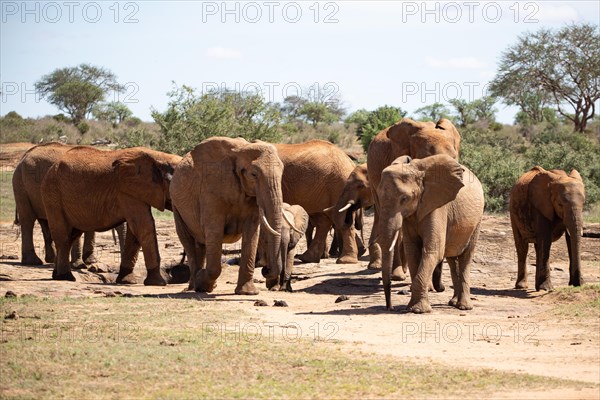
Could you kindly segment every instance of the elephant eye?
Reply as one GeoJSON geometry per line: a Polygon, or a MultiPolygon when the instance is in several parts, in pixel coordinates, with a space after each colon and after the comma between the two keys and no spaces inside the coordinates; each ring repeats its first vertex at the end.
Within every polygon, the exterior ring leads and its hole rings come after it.
{"type": "Polygon", "coordinates": [[[403,204],[408,200],[408,196],[406,195],[402,195],[399,200],[401,204],[403,204]]]}
{"type": "Polygon", "coordinates": [[[259,177],[257,176],[259,175],[255,172],[251,172],[251,176],[255,178],[259,177]]]}

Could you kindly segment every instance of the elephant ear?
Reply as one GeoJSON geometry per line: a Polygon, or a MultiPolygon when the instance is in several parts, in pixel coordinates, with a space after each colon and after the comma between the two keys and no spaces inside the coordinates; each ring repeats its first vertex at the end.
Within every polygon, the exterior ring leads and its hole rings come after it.
{"type": "Polygon", "coordinates": [[[552,180],[552,175],[558,176],[556,174],[552,174],[552,172],[546,171],[541,168],[537,170],[537,174],[532,178],[528,188],[528,197],[531,205],[541,213],[544,217],[550,221],[554,221],[555,212],[553,204],[553,198],[552,191],[550,187],[552,180]]]}
{"type": "Polygon", "coordinates": [[[113,167],[116,172],[120,191],[134,198],[160,210],[164,211],[167,200],[168,189],[170,181],[172,177],[173,169],[169,164],[164,164],[156,162],[151,156],[145,153],[141,153],[121,158],[113,162],[113,167]]]}
{"type": "Polygon", "coordinates": [[[417,219],[420,221],[433,211],[454,200],[460,190],[464,186],[463,179],[464,168],[458,162],[451,157],[446,155],[434,155],[424,159],[416,160],[412,162],[418,169],[424,172],[423,181],[423,190],[417,212],[417,219]]]}
{"type": "Polygon", "coordinates": [[[408,154],[408,150],[410,146],[409,140],[411,136],[419,132],[423,128],[422,123],[413,120],[408,118],[405,118],[388,128],[387,136],[397,148],[402,149],[406,149],[406,154],[408,154]]]}
{"type": "Polygon", "coordinates": [[[461,140],[460,134],[453,123],[447,119],[443,118],[437,121],[436,128],[437,129],[443,130],[448,132],[448,139],[451,140],[454,147],[458,155],[460,152],[460,138],[461,140]]]}
{"type": "Polygon", "coordinates": [[[582,178],[578,171],[575,169],[574,169],[570,172],[569,177],[570,177],[575,179],[581,182],[583,182],[582,178]]]}
{"type": "MultiPolygon", "coordinates": [[[[307,228],[309,220],[309,217],[305,210],[299,205],[292,205],[283,210],[286,212],[286,216],[290,217],[294,224],[297,229],[303,232],[305,232],[307,228]]],[[[300,240],[304,235],[294,230],[290,230],[291,232],[291,237],[289,247],[291,248],[295,247],[300,240]]]]}

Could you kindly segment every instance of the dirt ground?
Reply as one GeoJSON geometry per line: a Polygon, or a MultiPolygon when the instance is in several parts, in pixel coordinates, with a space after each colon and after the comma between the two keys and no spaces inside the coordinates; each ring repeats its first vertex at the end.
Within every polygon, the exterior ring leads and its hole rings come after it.
{"type": "MultiPolygon", "coordinates": [[[[368,256],[363,256],[359,264],[335,264],[335,259],[322,260],[319,264],[297,264],[294,272],[293,293],[267,291],[259,271],[254,274],[261,294],[248,297],[234,295],[238,266],[226,265],[213,294],[198,294],[186,291],[187,284],[174,284],[163,287],[145,287],[141,284],[128,286],[113,284],[119,262],[119,253],[110,231],[97,234],[99,263],[91,269],[76,271],[77,282],[55,282],[50,279],[53,265],[35,266],[19,266],[20,244],[16,229],[8,220],[0,224],[0,296],[10,289],[19,295],[88,297],[118,294],[157,295],[211,301],[215,307],[240,308],[251,314],[265,334],[302,336],[311,339],[330,340],[371,353],[397,356],[400,363],[403,359],[425,363],[436,363],[474,368],[487,367],[499,370],[577,380],[595,384],[600,383],[600,315],[581,316],[556,312],[562,301],[558,292],[548,293],[513,289],[516,277],[516,256],[508,217],[485,215],[471,274],[473,311],[460,311],[446,305],[452,292],[448,266],[444,266],[445,293],[429,293],[434,312],[426,315],[414,315],[404,311],[410,297],[409,282],[394,282],[392,299],[397,311],[385,311],[380,272],[367,270],[368,256]],[[289,307],[272,307],[274,300],[284,300],[289,307]],[[259,307],[254,304],[256,300],[264,300],[269,306],[259,307]],[[340,295],[346,295],[348,300],[335,302],[340,295]]],[[[182,250],[172,220],[160,218],[157,222],[158,241],[164,265],[177,264],[181,257],[182,250]]],[[[586,283],[600,283],[600,239],[585,237],[582,244],[583,275],[586,283]]],[[[552,279],[555,287],[566,287],[568,282],[568,257],[565,241],[561,239],[553,244],[551,257],[552,279]]],[[[545,395],[556,398],[600,398],[598,386],[579,392],[552,392],[545,395]]],[[[534,283],[534,250],[530,248],[529,282],[534,283]]],[[[35,238],[39,256],[43,254],[41,231],[36,227],[35,238]]],[[[145,274],[142,255],[135,266],[141,282],[145,274]]],[[[600,233],[600,225],[586,225],[584,232],[600,233]]],[[[365,235],[367,239],[372,223],[372,217],[367,217],[365,235]]],[[[10,168],[9,156],[3,156],[4,168],[10,168]]],[[[224,263],[236,256],[235,252],[223,256],[224,263]]],[[[527,393],[517,393],[517,397],[525,397],[527,393]]],[[[227,246],[234,251],[238,245],[227,246]]]]}

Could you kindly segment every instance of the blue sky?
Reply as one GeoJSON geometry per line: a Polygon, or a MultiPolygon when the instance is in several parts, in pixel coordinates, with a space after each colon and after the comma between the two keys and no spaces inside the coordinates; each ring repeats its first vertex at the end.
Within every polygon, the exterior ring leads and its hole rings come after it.
{"type": "MultiPolygon", "coordinates": [[[[485,85],[494,75],[501,52],[515,42],[519,34],[544,27],[555,28],[571,22],[600,22],[600,1],[458,1],[454,2],[392,1],[285,1],[227,2],[99,1],[43,2],[1,1],[0,40],[0,80],[2,84],[1,115],[13,110],[24,116],[33,117],[59,113],[58,109],[33,94],[34,81],[57,68],[87,63],[109,68],[128,89],[117,98],[125,102],[136,116],[149,121],[151,108],[164,110],[168,101],[166,93],[173,88],[173,81],[203,90],[217,86],[261,91],[271,101],[281,101],[284,95],[316,88],[322,96],[340,95],[349,112],[360,108],[372,109],[385,104],[399,106],[411,113],[424,105],[457,97],[473,100],[485,93],[485,85]]],[[[516,110],[497,103],[499,121],[511,123],[516,110]]]]}

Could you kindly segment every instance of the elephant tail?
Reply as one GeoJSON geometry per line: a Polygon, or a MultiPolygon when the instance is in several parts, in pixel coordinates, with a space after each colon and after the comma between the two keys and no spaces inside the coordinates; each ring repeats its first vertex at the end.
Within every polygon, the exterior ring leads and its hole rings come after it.
{"type": "Polygon", "coordinates": [[[15,207],[15,218],[12,225],[16,227],[16,236],[15,240],[17,240],[19,237],[21,233],[21,226],[19,218],[17,209],[15,207]]]}

